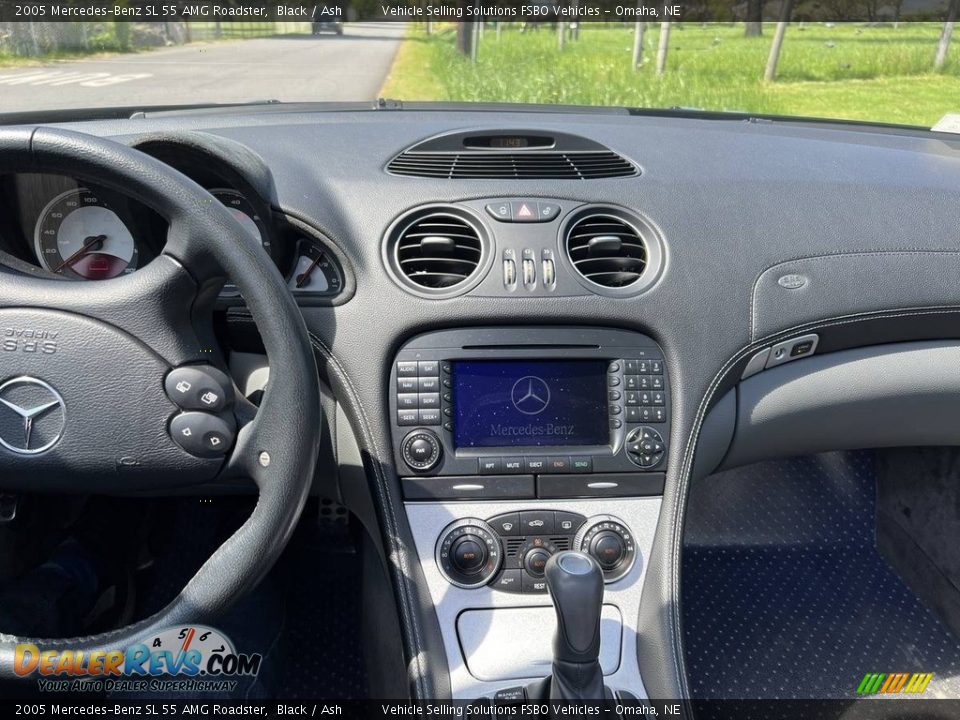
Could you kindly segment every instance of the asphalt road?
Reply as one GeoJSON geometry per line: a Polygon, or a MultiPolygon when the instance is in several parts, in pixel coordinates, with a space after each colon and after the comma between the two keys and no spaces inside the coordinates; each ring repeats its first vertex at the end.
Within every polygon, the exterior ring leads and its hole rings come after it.
{"type": "Polygon", "coordinates": [[[344,35],[291,35],[249,40],[213,42],[77,61],[55,62],[35,67],[0,69],[0,112],[46,109],[123,106],[141,107],[214,102],[245,102],[269,99],[285,101],[350,101],[375,99],[390,67],[404,30],[399,23],[346,24],[344,35]]]}

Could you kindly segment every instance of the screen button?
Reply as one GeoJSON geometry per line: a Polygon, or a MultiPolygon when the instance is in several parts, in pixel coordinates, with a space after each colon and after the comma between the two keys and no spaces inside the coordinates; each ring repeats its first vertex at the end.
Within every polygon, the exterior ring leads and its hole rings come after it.
{"type": "Polygon", "coordinates": [[[397,397],[398,408],[405,409],[416,409],[418,406],[418,395],[415,393],[400,393],[397,397]]]}
{"type": "Polygon", "coordinates": [[[483,475],[496,474],[500,474],[502,470],[502,462],[501,458],[478,458],[478,473],[483,475]]]}
{"type": "Polygon", "coordinates": [[[546,459],[541,457],[524,457],[526,472],[535,474],[545,472],[546,470],[546,459]]]}
{"type": "Polygon", "coordinates": [[[570,457],[551,457],[547,458],[547,463],[546,472],[551,473],[565,473],[570,472],[570,457]]]}
{"type": "Polygon", "coordinates": [[[588,456],[584,456],[580,457],[571,457],[571,471],[575,473],[589,473],[593,471],[592,458],[588,456]]]}
{"type": "Polygon", "coordinates": [[[397,362],[397,373],[398,377],[417,377],[418,373],[418,367],[416,362],[412,361],[397,362]]]}
{"type": "Polygon", "coordinates": [[[418,383],[418,390],[422,393],[434,393],[439,392],[440,386],[438,377],[420,377],[418,383]]]}
{"type": "Polygon", "coordinates": [[[418,364],[419,377],[434,376],[438,376],[439,372],[439,365],[438,361],[420,361],[418,364]]]}
{"type": "Polygon", "coordinates": [[[549,534],[555,532],[554,523],[555,518],[553,511],[527,511],[520,513],[520,525],[522,533],[538,535],[549,534]]]}
{"type": "Polygon", "coordinates": [[[440,404],[440,398],[439,393],[421,393],[419,396],[419,408],[438,408],[440,404]]]}
{"type": "Polygon", "coordinates": [[[440,415],[440,411],[437,409],[421,409],[419,412],[419,423],[425,425],[440,425],[441,420],[440,415]]]}
{"type": "Polygon", "coordinates": [[[397,382],[397,391],[400,393],[415,393],[418,389],[418,380],[414,377],[398,377],[397,382]]]}
{"type": "Polygon", "coordinates": [[[505,458],[502,460],[503,474],[521,474],[525,472],[524,458],[512,457],[510,458],[505,458]]]}
{"type": "Polygon", "coordinates": [[[419,415],[417,409],[409,409],[405,410],[398,410],[397,422],[399,426],[410,426],[418,424],[419,415]]]}

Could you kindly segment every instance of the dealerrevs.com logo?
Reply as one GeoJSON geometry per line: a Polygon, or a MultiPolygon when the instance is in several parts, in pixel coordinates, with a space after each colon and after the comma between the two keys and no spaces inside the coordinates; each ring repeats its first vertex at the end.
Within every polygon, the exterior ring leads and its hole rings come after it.
{"type": "Polygon", "coordinates": [[[238,653],[228,636],[213,628],[197,625],[171,628],[124,648],[87,651],[75,649],[43,649],[32,643],[17,644],[14,660],[14,672],[21,677],[36,676],[41,691],[229,691],[235,687],[239,678],[253,678],[259,673],[262,655],[238,653]]]}

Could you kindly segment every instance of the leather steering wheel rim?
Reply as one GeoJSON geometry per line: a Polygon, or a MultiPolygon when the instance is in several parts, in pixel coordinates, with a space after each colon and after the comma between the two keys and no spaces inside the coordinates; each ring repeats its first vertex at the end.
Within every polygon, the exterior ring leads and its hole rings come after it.
{"type": "MultiPolygon", "coordinates": [[[[226,276],[237,285],[260,332],[271,368],[270,382],[254,418],[239,430],[232,454],[216,468],[217,478],[226,474],[250,477],[258,487],[260,497],[250,517],[202,566],[174,600],[157,613],[132,625],[93,636],[51,639],[19,637],[0,633],[0,679],[16,678],[13,661],[16,644],[30,642],[44,649],[66,648],[87,651],[123,648],[171,626],[209,621],[250,590],[267,574],[287,543],[304,506],[314,474],[321,433],[320,391],[316,362],[303,318],[275,264],[225,207],[196,183],[154,158],[116,142],[76,132],[44,127],[0,129],[0,173],[39,172],[66,175],[122,192],[158,212],[171,225],[163,253],[135,273],[105,281],[80,283],[6,275],[0,285],[0,311],[6,319],[54,318],[67,324],[89,323],[129,345],[149,344],[148,366],[165,367],[209,361],[209,339],[197,309],[226,276]]],[[[43,374],[43,357],[13,357],[14,365],[0,367],[5,376],[9,367],[24,368],[25,373],[43,374]]],[[[164,452],[177,459],[185,474],[209,473],[211,465],[182,457],[164,445],[164,452]]],[[[103,474],[110,483],[146,482],[122,469],[107,468],[103,474]]],[[[168,419],[131,416],[154,434],[168,419]]],[[[154,398],[163,379],[144,379],[144,392],[154,398]]],[[[0,450],[0,466],[19,460],[0,450]]],[[[90,478],[102,477],[91,469],[90,478]]]]}

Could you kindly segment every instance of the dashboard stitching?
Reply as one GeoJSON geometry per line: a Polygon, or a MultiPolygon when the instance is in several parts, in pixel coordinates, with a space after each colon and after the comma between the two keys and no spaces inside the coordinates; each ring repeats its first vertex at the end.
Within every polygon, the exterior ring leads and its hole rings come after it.
{"type": "Polygon", "coordinates": [[[756,301],[760,283],[764,276],[775,269],[795,262],[819,260],[831,258],[844,257],[852,258],[885,255],[899,256],[918,255],[930,255],[945,254],[960,255],[960,251],[952,249],[938,249],[905,248],[897,250],[873,250],[850,253],[840,252],[796,257],[781,261],[770,266],[759,273],[754,282],[751,295],[749,318],[749,336],[751,340],[756,340],[756,301]]]}
{"type": "MultiPolygon", "coordinates": [[[[411,658],[417,667],[416,681],[422,697],[426,697],[425,675],[420,652],[423,644],[416,618],[416,612],[407,612],[412,602],[408,595],[405,555],[398,544],[391,554],[401,565],[401,580],[399,584],[403,591],[402,612],[406,623],[413,634],[416,646],[411,658]]],[[[346,383],[352,396],[352,400],[360,416],[363,431],[379,458],[381,450],[370,428],[370,424],[355,387],[341,363],[321,339],[312,333],[308,333],[314,346],[329,360],[340,378],[346,383]]],[[[396,529],[397,525],[394,505],[378,460],[371,464],[377,476],[377,489],[388,510],[391,527],[386,528],[389,543],[397,536],[396,529]]]]}
{"type": "MultiPolygon", "coordinates": [[[[938,306],[924,309],[914,309],[873,313],[860,313],[812,323],[801,324],[766,336],[745,346],[724,363],[711,382],[697,411],[692,430],[686,446],[676,495],[671,542],[672,546],[670,575],[671,581],[671,596],[679,597],[680,577],[680,555],[682,548],[682,520],[688,499],[687,490],[692,472],[693,459],[707,409],[721,382],[732,367],[762,346],[776,338],[801,330],[815,330],[876,319],[957,313],[960,306],[938,306]]],[[[677,603],[670,603],[671,607],[675,673],[681,697],[689,697],[689,690],[686,675],[682,644],[681,614],[677,603]]],[[[909,254],[904,251],[895,254],[909,254]]],[[[863,255],[875,253],[857,253],[863,255]]]]}

